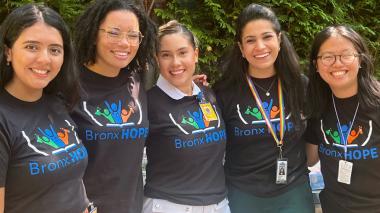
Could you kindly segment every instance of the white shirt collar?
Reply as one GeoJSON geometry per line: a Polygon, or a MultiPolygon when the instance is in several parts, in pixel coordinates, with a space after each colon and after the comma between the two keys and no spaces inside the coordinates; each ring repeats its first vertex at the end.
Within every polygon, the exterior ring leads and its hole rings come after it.
{"type": "MultiPolygon", "coordinates": [[[[182,99],[183,97],[188,96],[169,82],[161,75],[160,74],[156,84],[160,89],[164,91],[167,95],[173,99],[178,100],[182,99]]],[[[200,88],[193,82],[192,81],[193,88],[192,95],[198,95],[199,92],[201,92],[200,88]]]]}

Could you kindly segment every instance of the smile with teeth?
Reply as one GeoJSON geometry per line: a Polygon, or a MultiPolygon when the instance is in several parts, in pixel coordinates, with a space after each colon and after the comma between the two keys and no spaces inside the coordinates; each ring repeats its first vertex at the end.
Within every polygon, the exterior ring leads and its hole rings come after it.
{"type": "Polygon", "coordinates": [[[31,71],[32,69],[32,72],[39,74],[44,75],[48,73],[48,70],[37,69],[33,69],[32,67],[31,71]]]}
{"type": "Polygon", "coordinates": [[[184,69],[177,69],[176,70],[172,70],[171,69],[170,74],[174,75],[177,75],[182,73],[186,70],[184,69]]]}
{"type": "Polygon", "coordinates": [[[126,52],[116,51],[112,51],[115,56],[120,57],[124,57],[128,56],[128,53],[126,52]]]}
{"type": "Polygon", "coordinates": [[[342,76],[347,73],[345,72],[347,71],[335,71],[337,72],[332,72],[331,74],[336,77],[342,76]]]}
{"type": "Polygon", "coordinates": [[[256,55],[253,57],[258,58],[263,58],[269,56],[269,53],[264,53],[262,54],[256,55]]]}

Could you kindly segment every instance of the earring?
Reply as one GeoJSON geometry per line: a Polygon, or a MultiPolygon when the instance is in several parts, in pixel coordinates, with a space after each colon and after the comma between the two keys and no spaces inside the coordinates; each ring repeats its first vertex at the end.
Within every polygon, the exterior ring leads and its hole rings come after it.
{"type": "Polygon", "coordinates": [[[10,65],[10,61],[7,61],[6,64],[8,67],[10,65]]]}

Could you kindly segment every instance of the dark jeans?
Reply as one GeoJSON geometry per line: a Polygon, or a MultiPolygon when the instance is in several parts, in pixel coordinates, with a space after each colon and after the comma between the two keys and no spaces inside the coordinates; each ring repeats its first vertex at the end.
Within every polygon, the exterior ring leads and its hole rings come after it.
{"type": "Polygon", "coordinates": [[[230,186],[228,188],[228,196],[231,213],[314,213],[314,208],[312,194],[310,187],[308,182],[297,186],[289,191],[277,196],[273,197],[258,197],[248,193],[242,191],[234,187],[230,186]]]}

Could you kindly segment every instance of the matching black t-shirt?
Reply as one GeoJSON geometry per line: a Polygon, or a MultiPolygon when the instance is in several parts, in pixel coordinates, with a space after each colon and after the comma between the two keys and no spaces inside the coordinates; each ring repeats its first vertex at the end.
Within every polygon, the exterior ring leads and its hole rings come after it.
{"type": "Polygon", "coordinates": [[[145,141],[148,135],[148,127],[146,95],[137,73],[127,70],[122,70],[118,76],[114,77],[105,77],[89,70],[83,66],[81,73],[81,81],[84,91],[82,98],[78,106],[72,114],[72,118],[78,124],[78,135],[82,140],[88,151],[89,159],[87,169],[84,177],[84,181],[89,199],[95,203],[98,207],[98,212],[118,212],[133,213],[140,212],[142,207],[143,193],[143,186],[141,166],[143,152],[145,141]]]}
{"type": "Polygon", "coordinates": [[[153,198],[163,199],[180,204],[193,205],[208,205],[217,203],[223,200],[226,196],[225,178],[223,168],[223,163],[226,141],[226,133],[224,123],[214,95],[209,89],[202,87],[201,90],[204,98],[204,102],[209,102],[212,108],[215,112],[215,119],[207,120],[198,103],[203,99],[196,96],[186,96],[178,100],[171,98],[156,85],[148,93],[148,114],[150,125],[150,132],[147,141],[147,156],[148,160],[147,169],[147,176],[145,188],[145,196],[153,198]]]}
{"type": "MultiPolygon", "coordinates": [[[[291,189],[298,184],[305,183],[308,177],[308,173],[306,165],[305,144],[301,136],[303,127],[297,130],[291,115],[285,106],[285,131],[283,151],[283,157],[288,159],[288,169],[287,184],[276,184],[276,165],[279,152],[276,143],[268,129],[263,117],[249,88],[247,83],[243,81],[244,89],[234,89],[228,88],[217,91],[217,95],[219,102],[219,106],[222,110],[222,116],[226,124],[227,134],[227,141],[225,170],[227,183],[237,188],[242,191],[249,193],[255,196],[268,197],[279,195],[291,189]]],[[[276,76],[264,79],[252,79],[254,83],[263,88],[256,87],[266,113],[269,117],[278,137],[280,129],[279,118],[280,118],[277,88],[278,89],[276,76]],[[271,87],[268,97],[266,89],[271,87]],[[273,86],[271,88],[272,81],[275,81],[273,86]]]]}
{"type": "MultiPolygon", "coordinates": [[[[284,157],[288,159],[288,184],[275,184],[276,164],[279,151],[266,125],[250,90],[241,90],[241,95],[230,89],[218,91],[219,110],[212,92],[202,86],[202,91],[216,112],[217,120],[205,121],[196,96],[187,96],[177,100],[171,98],[157,86],[148,92],[149,106],[137,73],[124,70],[115,78],[105,77],[83,68],[81,78],[84,90],[80,103],[70,118],[61,100],[52,96],[45,95],[38,101],[29,103],[16,99],[4,90],[0,92],[0,178],[0,187],[5,187],[5,211],[11,213],[25,212],[31,209],[36,212],[82,212],[88,204],[86,190],[89,197],[99,208],[99,212],[123,212],[132,213],[141,211],[143,194],[142,187],[141,163],[144,144],[147,137],[147,183],[145,187],[145,196],[168,200],[176,203],[192,205],[207,205],[219,202],[227,196],[222,162],[227,138],[225,170],[227,183],[253,195],[265,197],[278,195],[307,180],[307,172],[303,139],[296,132],[291,113],[286,110],[284,146],[284,157]],[[148,113],[150,122],[150,132],[148,138],[148,113]],[[88,159],[88,167],[83,178],[88,159]],[[82,176],[86,187],[85,191],[82,180],[82,176]]],[[[319,120],[310,121],[305,137],[308,142],[318,145],[325,188],[320,196],[324,212],[380,212],[380,170],[376,169],[379,162],[380,118],[376,110],[359,107],[355,120],[353,119],[358,100],[355,96],[347,99],[334,98],[340,122],[340,128],[332,104],[319,120]],[[337,182],[338,162],[345,158],[354,164],[350,185],[337,182]],[[345,154],[342,136],[348,138],[347,152],[345,154]]],[[[276,80],[275,84],[269,91],[271,96],[266,96],[266,91],[258,89],[259,95],[275,129],[279,136],[279,122],[277,84],[276,80]]],[[[275,77],[265,79],[252,79],[256,83],[268,89],[275,77]]]]}
{"type": "Polygon", "coordinates": [[[380,114],[378,109],[367,109],[360,105],[355,118],[353,120],[358,102],[357,96],[352,97],[341,99],[334,97],[337,113],[340,121],[338,122],[332,101],[329,107],[319,120],[310,121],[307,131],[305,135],[308,142],[319,145],[318,150],[319,156],[321,163],[321,170],[324,178],[325,188],[320,195],[323,212],[329,213],[342,212],[358,213],[367,212],[380,212],[380,171],[379,169],[380,161],[379,157],[380,153],[380,114]],[[345,159],[353,164],[351,180],[351,184],[337,182],[339,161],[345,159]],[[348,138],[347,143],[347,150],[345,153],[345,142],[344,138],[348,138]]]}
{"type": "Polygon", "coordinates": [[[0,187],[5,187],[5,213],[21,213],[28,212],[81,213],[89,205],[82,179],[87,163],[88,154],[76,133],[76,126],[70,117],[61,100],[56,97],[44,95],[36,102],[24,102],[14,97],[3,89],[0,92],[0,187]]]}

